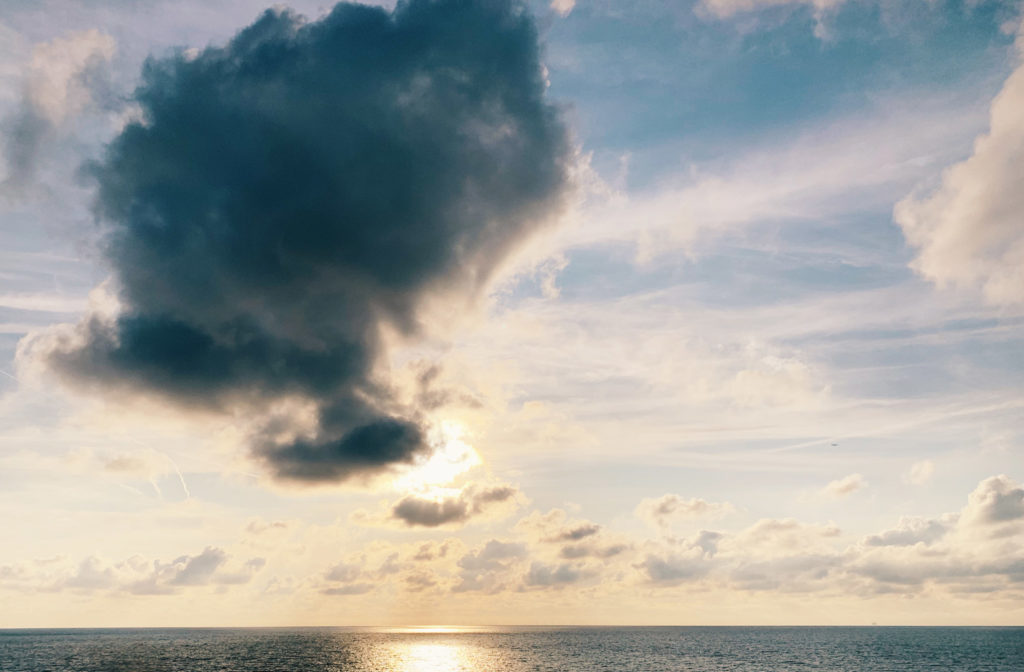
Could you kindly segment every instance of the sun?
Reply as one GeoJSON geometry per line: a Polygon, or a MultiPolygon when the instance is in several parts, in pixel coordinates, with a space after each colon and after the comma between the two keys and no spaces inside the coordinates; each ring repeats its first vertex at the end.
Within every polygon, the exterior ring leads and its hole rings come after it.
{"type": "Polygon", "coordinates": [[[463,439],[467,433],[466,428],[458,422],[446,420],[439,423],[432,431],[428,440],[433,449],[430,455],[402,471],[394,481],[394,488],[404,492],[425,492],[435,490],[454,481],[458,476],[481,464],[482,460],[474,448],[463,439]]]}

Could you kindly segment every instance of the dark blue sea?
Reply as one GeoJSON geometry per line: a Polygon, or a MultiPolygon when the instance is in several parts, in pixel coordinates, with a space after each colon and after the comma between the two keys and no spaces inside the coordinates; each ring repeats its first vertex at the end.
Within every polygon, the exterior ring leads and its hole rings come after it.
{"type": "Polygon", "coordinates": [[[319,671],[352,672],[473,672],[612,671],[616,672],[757,671],[913,672],[918,671],[1024,671],[1024,628],[772,627],[642,627],[634,628],[476,628],[452,630],[408,628],[185,629],[0,630],[0,669],[4,672],[296,672],[319,671]]]}

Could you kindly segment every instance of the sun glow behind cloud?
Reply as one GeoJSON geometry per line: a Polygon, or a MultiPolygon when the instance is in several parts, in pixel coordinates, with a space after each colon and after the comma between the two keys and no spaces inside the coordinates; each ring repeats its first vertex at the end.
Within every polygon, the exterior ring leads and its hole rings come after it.
{"type": "Polygon", "coordinates": [[[457,422],[445,420],[435,427],[429,439],[434,450],[428,457],[420,459],[410,468],[394,479],[393,486],[397,491],[421,493],[441,497],[447,492],[442,486],[450,484],[461,475],[482,464],[482,460],[474,448],[464,440],[466,428],[457,422]]]}

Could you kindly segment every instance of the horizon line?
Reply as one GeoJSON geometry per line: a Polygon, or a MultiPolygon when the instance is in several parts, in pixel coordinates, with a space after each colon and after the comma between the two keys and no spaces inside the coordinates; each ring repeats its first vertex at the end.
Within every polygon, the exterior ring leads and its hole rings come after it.
{"type": "Polygon", "coordinates": [[[110,630],[262,630],[313,629],[373,630],[398,631],[393,634],[472,634],[474,630],[505,628],[534,629],[559,628],[588,629],[616,628],[620,629],[631,628],[639,629],[648,628],[884,628],[987,628],[1017,629],[1024,628],[1024,624],[896,624],[865,623],[835,624],[801,624],[579,624],[547,624],[411,625],[249,625],[245,626],[227,625],[184,626],[180,625],[152,626],[0,626],[0,632],[76,630],[85,631],[110,630]]]}

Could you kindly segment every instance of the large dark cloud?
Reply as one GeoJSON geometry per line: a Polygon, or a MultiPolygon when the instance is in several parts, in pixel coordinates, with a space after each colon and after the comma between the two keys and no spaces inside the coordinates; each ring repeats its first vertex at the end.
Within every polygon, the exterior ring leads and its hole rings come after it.
{"type": "Polygon", "coordinates": [[[147,61],[136,95],[144,121],[127,126],[89,170],[98,184],[97,214],[107,228],[106,246],[122,308],[115,317],[92,316],[44,348],[50,364],[69,379],[105,388],[156,393],[182,406],[213,409],[262,404],[288,396],[313,402],[318,417],[315,430],[304,438],[283,440],[280,427],[256,437],[254,449],[281,477],[307,482],[340,480],[413,460],[428,449],[415,409],[401,408],[373,371],[383,352],[382,329],[410,337],[420,333],[419,318],[426,297],[455,291],[463,302],[483,289],[501,261],[559,207],[566,185],[570,145],[556,108],[547,102],[534,22],[521,5],[512,0],[411,0],[389,11],[342,3],[320,21],[308,22],[286,11],[269,11],[224,46],[147,61]]]}

